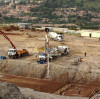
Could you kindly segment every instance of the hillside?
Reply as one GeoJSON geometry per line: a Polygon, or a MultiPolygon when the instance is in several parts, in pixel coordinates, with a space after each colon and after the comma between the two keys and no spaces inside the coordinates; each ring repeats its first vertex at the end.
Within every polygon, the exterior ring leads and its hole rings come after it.
{"type": "MultiPolygon", "coordinates": [[[[49,7],[57,8],[58,7],[77,7],[81,9],[89,9],[93,10],[91,9],[100,10],[100,5],[99,7],[100,3],[100,0],[26,0],[29,1],[34,1],[32,2],[37,1],[43,1],[42,6],[49,7]]],[[[27,1],[25,0],[11,0],[14,1],[27,1]]],[[[0,0],[1,1],[12,1],[10,0],[0,0]]]]}
{"type": "MultiPolygon", "coordinates": [[[[18,2],[13,2],[13,5],[12,2],[13,0],[5,3],[4,0],[0,0],[3,1],[0,3],[1,9],[5,9],[3,10],[1,10],[1,15],[0,22],[1,24],[3,19],[4,21],[4,23],[10,23],[15,22],[15,23],[19,21],[22,22],[30,22],[35,24],[39,23],[40,24],[74,24],[79,26],[80,27],[88,29],[99,29],[100,27],[100,8],[99,3],[100,5],[100,0],[14,0],[15,1],[20,1],[18,2]],[[9,17],[8,17],[9,15],[13,15],[9,17]],[[10,6],[10,10],[9,8],[10,6]],[[7,9],[9,10],[6,10],[7,9]]],[[[63,27],[65,27],[64,25],[63,27]]]]}
{"type": "Polygon", "coordinates": [[[95,25],[98,29],[98,26],[100,22],[100,8],[99,3],[100,5],[100,0],[94,0],[96,1],[92,0],[44,0],[43,4],[42,2],[40,6],[41,7],[38,7],[30,10],[35,14],[33,16],[38,18],[36,21],[36,22],[41,23],[41,22],[44,23],[57,24],[55,23],[59,24],[70,23],[76,24],[82,27],[84,27],[86,25],[90,28],[96,28],[94,27],[95,25]]]}
{"type": "Polygon", "coordinates": [[[54,8],[59,7],[76,7],[80,9],[85,9],[88,10],[86,9],[94,10],[92,9],[99,10],[100,10],[100,0],[44,0],[44,6],[51,7],[56,7],[54,8]]]}

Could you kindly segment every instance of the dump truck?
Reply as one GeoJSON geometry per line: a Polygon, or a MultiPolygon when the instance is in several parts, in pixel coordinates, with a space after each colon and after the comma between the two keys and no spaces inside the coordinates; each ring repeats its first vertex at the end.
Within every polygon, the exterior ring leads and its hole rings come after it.
{"type": "Polygon", "coordinates": [[[0,30],[0,35],[1,33],[4,37],[5,38],[9,41],[12,46],[12,49],[9,49],[8,52],[8,57],[11,59],[19,58],[23,56],[25,56],[29,54],[27,50],[25,49],[21,50],[17,50],[15,46],[12,42],[8,37],[6,34],[5,32],[4,34],[4,32],[0,30]]]}
{"type": "Polygon", "coordinates": [[[57,32],[49,32],[48,36],[53,40],[59,41],[63,41],[64,39],[64,37],[60,34],[55,33],[57,32]]]}

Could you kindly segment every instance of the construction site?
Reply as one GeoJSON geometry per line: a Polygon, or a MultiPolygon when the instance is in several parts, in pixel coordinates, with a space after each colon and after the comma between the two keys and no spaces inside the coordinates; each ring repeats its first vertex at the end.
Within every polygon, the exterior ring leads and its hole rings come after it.
{"type": "MultiPolygon", "coordinates": [[[[20,92],[29,97],[24,99],[98,99],[100,98],[100,46],[100,42],[98,38],[84,37],[83,37],[78,34],[63,33],[63,40],[59,39],[60,35],[57,40],[56,38],[55,41],[53,38],[48,40],[48,38],[46,39],[48,32],[49,31],[38,29],[33,30],[23,29],[18,29],[13,27],[9,29],[2,28],[0,32],[0,82],[5,82],[10,83],[15,85],[19,88],[20,92]],[[44,53],[47,46],[47,50],[53,48],[57,48],[57,50],[59,50],[60,54],[58,52],[55,54],[53,53],[51,57],[50,55],[52,54],[46,52],[47,56],[45,56],[45,61],[41,59],[43,56],[40,59],[39,53],[44,53]],[[66,53],[62,53],[58,48],[62,46],[67,49],[66,53]],[[16,52],[16,56],[11,57],[11,52],[16,52]]],[[[24,98],[17,98],[19,99],[23,99],[24,98]]],[[[59,27],[58,30],[59,32],[59,27]]]]}

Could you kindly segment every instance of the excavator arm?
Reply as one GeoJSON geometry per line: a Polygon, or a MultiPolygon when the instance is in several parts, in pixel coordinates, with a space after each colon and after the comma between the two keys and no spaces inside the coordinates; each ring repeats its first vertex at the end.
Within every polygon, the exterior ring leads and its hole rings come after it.
{"type": "Polygon", "coordinates": [[[0,35],[1,33],[4,37],[5,38],[9,41],[13,48],[16,49],[15,45],[13,44],[11,40],[10,40],[6,34],[5,32],[4,34],[4,32],[0,30],[0,35]]]}

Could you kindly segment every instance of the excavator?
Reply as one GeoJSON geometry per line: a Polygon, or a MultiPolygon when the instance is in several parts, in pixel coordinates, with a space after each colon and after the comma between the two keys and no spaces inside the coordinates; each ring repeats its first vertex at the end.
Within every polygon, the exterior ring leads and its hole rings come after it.
{"type": "Polygon", "coordinates": [[[12,59],[20,58],[20,57],[29,55],[28,51],[25,49],[21,50],[17,50],[15,46],[6,34],[5,32],[4,34],[4,32],[0,30],[0,35],[1,33],[4,37],[5,38],[9,41],[12,46],[12,49],[9,49],[8,52],[8,56],[11,60],[12,59]]]}

